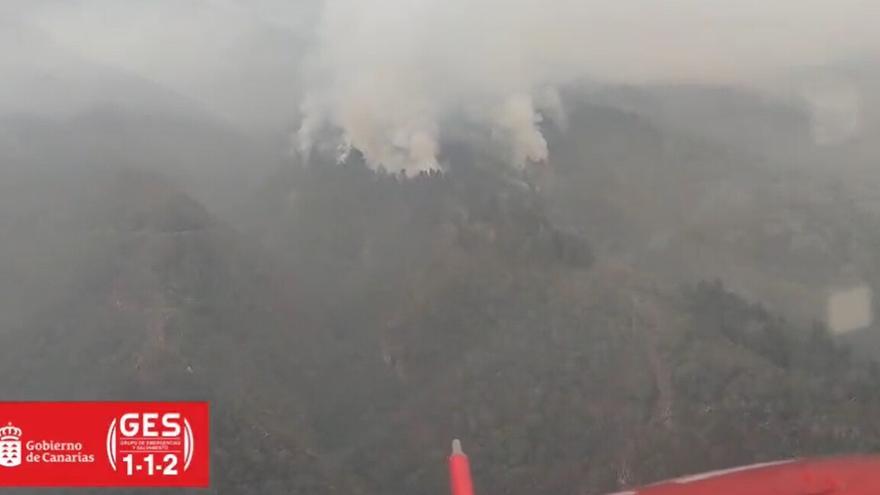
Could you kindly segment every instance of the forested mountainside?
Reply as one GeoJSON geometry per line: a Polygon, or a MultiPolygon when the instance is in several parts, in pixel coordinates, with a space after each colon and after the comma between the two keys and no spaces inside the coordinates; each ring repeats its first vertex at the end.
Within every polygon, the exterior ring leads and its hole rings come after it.
{"type": "MultiPolygon", "coordinates": [[[[598,0],[153,0],[148,2],[4,0],[0,3],[0,425],[38,437],[3,401],[209,401],[211,486],[194,494],[433,495],[448,493],[446,460],[454,437],[470,456],[477,495],[593,495],[628,492],[661,479],[796,457],[880,452],[880,330],[875,293],[880,289],[880,42],[870,2],[598,0]]],[[[3,442],[5,464],[15,463],[16,445],[3,442]]]]}
{"type": "MultiPolygon", "coordinates": [[[[469,161],[467,152],[447,171],[406,176],[368,169],[355,153],[347,163],[287,164],[269,179],[233,222],[224,221],[157,172],[97,170],[77,182],[37,176],[31,187],[50,192],[63,206],[50,215],[17,216],[4,225],[5,246],[42,244],[47,251],[33,251],[28,280],[36,280],[25,310],[2,336],[0,394],[11,399],[205,399],[213,402],[213,491],[292,493],[438,493],[446,489],[444,460],[451,436],[465,439],[481,493],[599,493],[684,473],[793,456],[876,450],[880,445],[878,366],[852,357],[820,323],[804,324],[730,290],[722,274],[672,278],[639,256],[654,236],[632,214],[639,188],[612,180],[640,163],[635,149],[631,165],[616,159],[621,145],[599,139],[580,169],[573,160],[543,174],[520,177],[509,169],[469,161]],[[583,186],[586,203],[549,193],[567,187],[583,186]],[[50,246],[68,245],[60,259],[50,246]]],[[[675,175],[677,166],[696,168],[713,157],[681,144],[666,152],[645,148],[650,164],[675,175]]],[[[589,115],[594,136],[619,118],[612,135],[660,130],[608,108],[589,115]]],[[[694,195],[761,170],[728,172],[709,163],[694,195]]],[[[645,206],[662,221],[687,223],[687,216],[657,198],[645,206]]],[[[764,243],[767,231],[741,218],[743,242],[764,243]]],[[[826,256],[804,262],[813,272],[837,269],[833,244],[826,256]]],[[[774,263],[732,243],[728,249],[760,269],[774,263]]],[[[797,209],[822,231],[841,225],[797,209]]],[[[720,242],[711,230],[698,241],[720,242]]]]}

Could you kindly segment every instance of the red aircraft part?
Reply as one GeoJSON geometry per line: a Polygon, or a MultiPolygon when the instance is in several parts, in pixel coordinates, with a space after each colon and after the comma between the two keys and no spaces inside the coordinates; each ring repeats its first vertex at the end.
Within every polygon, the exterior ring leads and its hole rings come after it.
{"type": "Polygon", "coordinates": [[[780,461],[684,477],[647,486],[642,488],[619,492],[613,495],[817,495],[880,495],[880,456],[856,456],[821,459],[780,461]]]}
{"type": "MultiPolygon", "coordinates": [[[[819,459],[798,459],[765,463],[677,478],[636,489],[622,491],[610,495],[880,495],[880,456],[851,456],[819,459]]],[[[463,453],[459,440],[454,440],[449,461],[451,495],[474,495],[468,457],[463,453]]]]}
{"type": "Polygon", "coordinates": [[[456,439],[452,444],[452,453],[448,459],[449,467],[451,495],[474,495],[472,482],[468,458],[462,451],[460,441],[456,439]]]}

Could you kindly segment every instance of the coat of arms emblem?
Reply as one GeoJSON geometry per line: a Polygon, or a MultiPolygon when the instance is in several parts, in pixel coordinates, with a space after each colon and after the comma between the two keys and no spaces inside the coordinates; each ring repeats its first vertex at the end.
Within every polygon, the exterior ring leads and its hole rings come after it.
{"type": "Polygon", "coordinates": [[[21,429],[13,426],[11,422],[0,428],[0,466],[7,467],[14,467],[21,464],[21,437],[22,433],[21,429]]]}

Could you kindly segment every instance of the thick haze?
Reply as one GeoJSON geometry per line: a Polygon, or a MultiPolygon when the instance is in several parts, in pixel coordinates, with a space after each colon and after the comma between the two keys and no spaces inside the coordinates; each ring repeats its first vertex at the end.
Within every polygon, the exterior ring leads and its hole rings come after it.
{"type": "Polygon", "coordinates": [[[301,1],[165,0],[144,2],[94,1],[11,1],[0,6],[4,44],[0,61],[6,83],[0,90],[0,110],[26,113],[32,105],[42,111],[73,111],[103,97],[108,78],[118,87],[130,78],[155,83],[238,126],[253,130],[296,130],[298,149],[308,152],[319,138],[332,149],[360,148],[370,162],[391,168],[435,166],[440,142],[450,134],[449,119],[465,120],[498,142],[516,164],[546,159],[547,149],[538,124],[544,118],[564,123],[555,88],[586,80],[626,82],[673,81],[741,82],[772,77],[793,67],[815,66],[876,51],[880,45],[872,20],[870,2],[855,0],[764,1],[690,0],[670,1],[526,0],[352,0],[301,1]],[[77,82],[69,96],[52,90],[45,79],[77,82]],[[31,92],[47,87],[45,95],[31,92]]]}
{"type": "Polygon", "coordinates": [[[42,438],[25,418],[7,417],[2,400],[205,400],[211,406],[211,493],[406,495],[443,493],[449,438],[462,438],[482,494],[549,495],[624,493],[659,480],[773,460],[862,453],[880,454],[880,50],[874,0],[0,0],[0,417],[42,438]]]}
{"type": "Polygon", "coordinates": [[[680,2],[610,2],[563,0],[550,3],[538,0],[372,1],[330,0],[324,6],[309,74],[313,76],[304,109],[306,117],[300,136],[304,149],[311,147],[315,129],[327,124],[343,131],[343,140],[364,152],[369,161],[391,165],[433,166],[444,128],[443,121],[451,115],[462,115],[510,145],[513,162],[542,161],[547,157],[546,143],[537,127],[543,115],[559,115],[554,94],[558,86],[586,79],[638,82],[650,80],[731,81],[766,75],[767,71],[802,64],[820,64],[842,54],[866,48],[873,44],[860,2],[794,2],[778,2],[768,8],[765,2],[688,1],[680,2]]]}

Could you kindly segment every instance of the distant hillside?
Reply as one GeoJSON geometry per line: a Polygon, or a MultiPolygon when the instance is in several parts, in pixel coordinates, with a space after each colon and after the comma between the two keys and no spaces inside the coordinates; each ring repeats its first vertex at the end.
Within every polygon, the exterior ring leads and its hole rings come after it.
{"type": "Polygon", "coordinates": [[[17,49],[4,50],[0,55],[0,69],[4,74],[4,86],[0,96],[0,115],[35,115],[41,117],[69,118],[99,103],[117,106],[131,112],[150,114],[196,115],[201,118],[216,119],[210,112],[193,100],[152,81],[116,68],[101,65],[85,59],[56,42],[48,35],[29,25],[4,19],[0,23],[0,44],[17,49]]]}
{"type": "Polygon", "coordinates": [[[265,142],[246,136],[223,124],[196,114],[153,112],[133,112],[110,102],[90,107],[68,118],[45,118],[33,115],[0,116],[0,179],[13,196],[22,189],[16,182],[38,180],[55,181],[78,174],[132,168],[162,173],[196,197],[221,213],[228,213],[252,194],[255,188],[275,166],[282,153],[268,150],[265,142]]]}
{"type": "Polygon", "coordinates": [[[787,102],[759,92],[735,87],[688,85],[669,85],[665,86],[620,86],[604,87],[584,96],[590,101],[638,114],[660,127],[712,141],[726,147],[735,148],[752,155],[770,155],[774,157],[799,156],[804,148],[813,148],[813,139],[809,109],[793,96],[787,102]]]}
{"type": "MultiPolygon", "coordinates": [[[[89,177],[90,181],[66,185],[66,213],[53,218],[55,234],[20,228],[21,242],[43,241],[72,249],[62,258],[66,282],[56,295],[29,302],[36,307],[21,328],[5,328],[1,336],[3,381],[0,392],[7,400],[38,400],[51,397],[57,400],[208,400],[212,401],[214,482],[220,491],[280,487],[311,492],[311,486],[340,483],[313,465],[302,443],[307,434],[302,417],[305,406],[301,394],[309,362],[308,321],[301,319],[285,282],[236,233],[213,218],[203,207],[151,172],[127,171],[89,177]],[[257,466],[273,475],[254,480],[251,473],[257,466]],[[294,464],[310,471],[300,476],[289,468],[294,464]]],[[[32,271],[33,278],[52,275],[56,265],[28,264],[20,257],[16,261],[32,271]]]]}
{"type": "MultiPolygon", "coordinates": [[[[598,252],[654,273],[667,284],[719,277],[739,292],[806,323],[813,319],[823,320],[826,294],[840,285],[860,282],[878,286],[878,217],[853,201],[854,187],[844,176],[832,180],[827,174],[816,172],[811,161],[792,168],[787,158],[764,153],[759,146],[741,147],[658,124],[650,115],[650,106],[642,113],[602,105],[583,104],[571,113],[569,129],[551,133],[551,165],[539,180],[555,223],[580,231],[593,241],[598,252]]],[[[749,118],[761,120],[761,111],[749,118]]]]}
{"type": "Polygon", "coordinates": [[[346,163],[284,164],[234,210],[234,222],[189,192],[185,182],[156,173],[169,163],[228,166],[249,158],[236,136],[206,125],[101,110],[58,125],[41,119],[9,121],[3,135],[8,166],[0,186],[0,290],[11,299],[0,297],[0,396],[10,399],[205,399],[213,402],[213,493],[376,494],[440,493],[446,490],[444,462],[450,437],[462,437],[472,458],[479,492],[519,494],[600,493],[686,473],[795,456],[880,451],[880,367],[854,358],[820,325],[782,316],[788,302],[805,292],[812,298],[849,263],[873,282],[874,217],[858,214],[837,196],[797,195],[760,159],[727,144],[663,127],[637,114],[591,103],[572,113],[568,132],[550,134],[553,154],[547,168],[522,172],[488,162],[464,148],[448,153],[450,170],[408,177],[369,169],[355,152],[346,163]]]}

